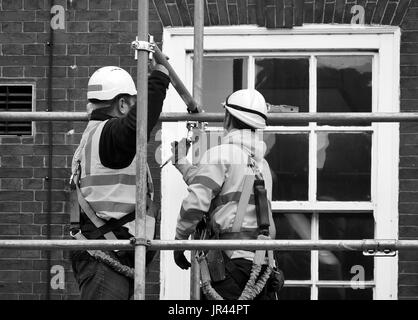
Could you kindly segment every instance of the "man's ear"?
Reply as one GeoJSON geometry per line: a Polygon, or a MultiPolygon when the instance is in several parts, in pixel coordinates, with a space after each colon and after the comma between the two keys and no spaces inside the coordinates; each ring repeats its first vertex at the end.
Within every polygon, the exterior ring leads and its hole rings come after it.
{"type": "Polygon", "coordinates": [[[123,98],[118,99],[118,108],[121,114],[125,115],[129,110],[130,109],[126,107],[127,103],[125,100],[125,98],[121,97],[123,98]]]}

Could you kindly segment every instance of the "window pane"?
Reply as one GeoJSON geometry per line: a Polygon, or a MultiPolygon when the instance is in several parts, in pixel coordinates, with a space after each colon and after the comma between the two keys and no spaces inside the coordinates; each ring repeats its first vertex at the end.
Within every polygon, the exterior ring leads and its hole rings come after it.
{"type": "Polygon", "coordinates": [[[372,66],[373,56],[323,56],[318,58],[318,104],[317,108],[318,112],[372,112],[372,66]]]}
{"type": "Polygon", "coordinates": [[[318,300],[373,300],[373,289],[371,288],[360,289],[344,288],[319,288],[318,295],[318,300]]]}
{"type": "MultiPolygon", "coordinates": [[[[364,256],[361,251],[339,251],[335,252],[325,251],[319,251],[319,280],[346,280],[348,281],[356,279],[362,281],[373,280],[374,262],[373,257],[364,256]]],[[[321,239],[328,240],[353,240],[374,239],[374,222],[373,213],[321,213],[319,220],[319,235],[321,239]]]]}
{"type": "Polygon", "coordinates": [[[272,172],[273,182],[273,201],[277,201],[308,200],[309,140],[309,134],[280,134],[264,132],[264,140],[267,146],[266,159],[269,163],[272,172]]]}
{"type": "Polygon", "coordinates": [[[278,295],[278,299],[281,300],[310,300],[311,292],[311,291],[310,287],[283,287],[280,291],[278,295]]]}
{"type": "MultiPolygon", "coordinates": [[[[283,240],[292,240],[311,239],[311,214],[301,214],[293,213],[287,214],[277,213],[273,215],[276,228],[276,239],[283,240]]],[[[286,280],[310,280],[311,276],[311,255],[310,251],[278,251],[278,267],[283,271],[286,280]]]]}
{"type": "Polygon", "coordinates": [[[318,180],[317,199],[321,201],[371,201],[371,133],[329,133],[323,132],[318,134],[317,170],[318,180]]]}
{"type": "MultiPolygon", "coordinates": [[[[212,113],[223,113],[224,109],[222,104],[231,93],[238,90],[247,88],[247,59],[228,57],[217,58],[213,57],[205,57],[203,60],[202,101],[204,111],[212,113]]],[[[209,123],[208,126],[221,126],[221,123],[209,123]]]]}
{"type": "Polygon", "coordinates": [[[299,107],[299,112],[309,112],[309,58],[284,58],[260,58],[255,60],[256,75],[255,84],[255,88],[263,94],[267,102],[274,105],[289,105],[299,107]]]}

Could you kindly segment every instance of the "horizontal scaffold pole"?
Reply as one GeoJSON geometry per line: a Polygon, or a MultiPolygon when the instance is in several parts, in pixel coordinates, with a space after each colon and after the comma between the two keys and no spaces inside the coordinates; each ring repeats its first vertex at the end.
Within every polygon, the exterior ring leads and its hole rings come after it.
{"type": "MultiPolygon", "coordinates": [[[[352,124],[358,122],[364,123],[371,122],[391,123],[396,122],[418,122],[418,113],[413,113],[410,112],[406,113],[273,113],[268,115],[268,125],[278,125],[293,124],[313,122],[324,122],[328,124],[338,123],[339,124],[352,124]]],[[[0,122],[9,121],[88,121],[88,117],[87,113],[77,112],[0,112],[0,122]]],[[[224,118],[224,113],[200,113],[196,114],[180,113],[162,113],[159,121],[166,122],[194,121],[203,122],[222,122],[224,118]]]]}
{"type": "MultiPolygon", "coordinates": [[[[225,250],[236,249],[255,250],[259,249],[276,250],[301,251],[318,250],[343,251],[392,250],[409,250],[418,249],[418,240],[321,240],[317,241],[311,240],[166,240],[153,240],[146,243],[137,241],[137,245],[146,245],[149,249],[156,250],[187,250],[218,249],[225,250]]],[[[36,240],[0,240],[0,249],[31,250],[39,249],[50,250],[76,250],[78,249],[125,250],[133,249],[135,245],[131,240],[36,240]]]]}

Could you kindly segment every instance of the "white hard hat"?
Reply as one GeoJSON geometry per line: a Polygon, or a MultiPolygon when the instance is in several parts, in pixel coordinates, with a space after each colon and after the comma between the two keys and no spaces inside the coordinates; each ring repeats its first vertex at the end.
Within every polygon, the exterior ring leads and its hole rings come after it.
{"type": "Polygon", "coordinates": [[[262,94],[256,90],[252,89],[244,89],[235,92],[228,97],[225,103],[225,107],[231,115],[238,119],[244,123],[256,129],[263,129],[266,127],[267,113],[267,107],[266,102],[262,94]]]}
{"type": "Polygon", "coordinates": [[[88,100],[95,99],[103,101],[111,100],[117,96],[121,94],[127,94],[132,96],[137,95],[137,92],[135,84],[132,78],[128,72],[118,67],[112,66],[108,66],[99,69],[92,75],[88,83],[88,100]]]}

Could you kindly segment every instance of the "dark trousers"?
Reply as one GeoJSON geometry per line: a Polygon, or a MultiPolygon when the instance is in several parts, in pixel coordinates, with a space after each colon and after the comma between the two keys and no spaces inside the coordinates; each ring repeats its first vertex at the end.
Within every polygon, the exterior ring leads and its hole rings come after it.
{"type": "MultiPolygon", "coordinates": [[[[245,259],[233,259],[227,261],[225,265],[225,279],[221,281],[216,282],[212,282],[212,287],[226,300],[237,300],[240,296],[246,285],[250,276],[253,262],[245,259]]],[[[267,285],[261,292],[254,300],[275,300],[274,294],[268,292],[267,289],[267,285]]],[[[265,271],[265,267],[263,267],[260,274],[265,271]]]]}
{"type": "Polygon", "coordinates": [[[79,286],[81,296],[81,300],[130,300],[133,295],[134,287],[134,283],[133,279],[128,278],[115,271],[103,263],[98,261],[92,257],[86,252],[80,252],[72,255],[72,266],[73,272],[79,286]]]}

